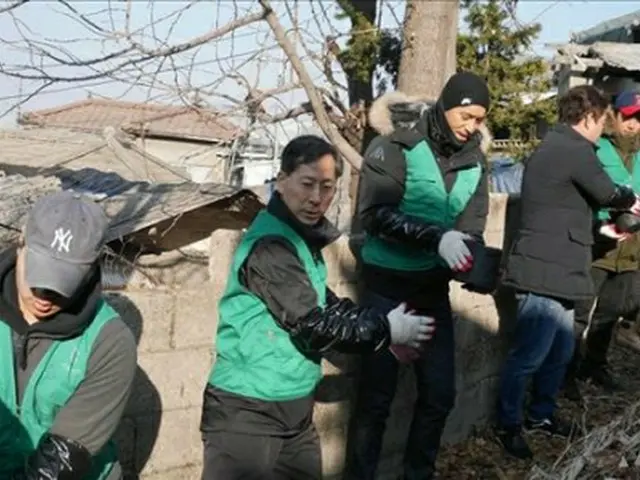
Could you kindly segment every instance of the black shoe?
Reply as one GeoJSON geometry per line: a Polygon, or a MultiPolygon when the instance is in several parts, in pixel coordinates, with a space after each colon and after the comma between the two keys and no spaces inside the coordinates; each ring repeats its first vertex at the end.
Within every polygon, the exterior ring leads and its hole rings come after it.
{"type": "Polygon", "coordinates": [[[575,402],[580,402],[583,400],[578,383],[576,377],[572,375],[566,378],[564,387],[563,392],[564,396],[569,400],[575,402]]]}
{"type": "Polygon", "coordinates": [[[536,420],[527,419],[525,423],[525,431],[528,433],[543,433],[551,436],[555,436],[565,438],[570,438],[574,433],[573,423],[569,423],[557,418],[553,417],[548,419],[536,420]]]}
{"type": "Polygon", "coordinates": [[[586,380],[590,380],[594,384],[609,392],[617,391],[622,389],[622,386],[618,383],[609,370],[608,365],[604,364],[603,365],[585,366],[581,369],[580,376],[586,380]]]}
{"type": "Polygon", "coordinates": [[[533,457],[533,453],[523,436],[522,431],[520,427],[514,427],[510,428],[495,428],[495,435],[498,442],[507,453],[519,459],[530,459],[533,457]]]}

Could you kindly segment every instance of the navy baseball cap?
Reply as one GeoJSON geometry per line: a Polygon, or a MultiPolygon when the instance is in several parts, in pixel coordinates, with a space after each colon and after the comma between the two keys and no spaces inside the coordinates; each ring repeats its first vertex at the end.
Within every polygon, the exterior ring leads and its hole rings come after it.
{"type": "Polygon", "coordinates": [[[623,114],[624,116],[629,117],[636,115],[640,112],[640,93],[633,91],[624,91],[616,97],[614,105],[615,110],[623,114]]]}
{"type": "Polygon", "coordinates": [[[33,289],[38,288],[52,291],[67,298],[71,298],[84,282],[95,262],[100,256],[109,222],[105,212],[100,205],[73,192],[58,192],[38,198],[29,213],[24,233],[25,251],[25,277],[27,285],[33,289]]]}

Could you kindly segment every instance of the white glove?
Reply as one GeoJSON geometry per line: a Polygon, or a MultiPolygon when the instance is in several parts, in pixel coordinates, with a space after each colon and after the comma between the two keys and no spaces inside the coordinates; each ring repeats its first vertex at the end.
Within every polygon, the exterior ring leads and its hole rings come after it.
{"type": "Polygon", "coordinates": [[[450,230],[443,235],[438,245],[438,254],[447,264],[451,270],[458,271],[465,271],[469,269],[473,259],[469,249],[464,241],[472,238],[470,235],[456,230],[450,230]]]}
{"type": "Polygon", "coordinates": [[[618,231],[615,225],[611,223],[605,223],[599,229],[600,234],[609,238],[614,239],[618,241],[624,241],[631,235],[618,231]]]}
{"type": "Polygon", "coordinates": [[[406,303],[402,303],[387,314],[387,319],[389,323],[391,340],[392,345],[397,344],[408,345],[414,348],[419,348],[421,342],[429,340],[432,336],[435,329],[434,325],[435,321],[433,318],[424,316],[416,315],[411,312],[406,312],[406,303]]]}

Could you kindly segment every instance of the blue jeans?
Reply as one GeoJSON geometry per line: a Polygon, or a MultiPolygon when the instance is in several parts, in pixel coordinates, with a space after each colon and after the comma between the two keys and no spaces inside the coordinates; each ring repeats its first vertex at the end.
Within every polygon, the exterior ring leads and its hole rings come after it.
{"type": "Polygon", "coordinates": [[[519,305],[514,343],[508,355],[502,376],[498,402],[498,424],[505,428],[521,426],[527,383],[531,375],[533,380],[531,401],[528,410],[529,418],[535,421],[552,417],[556,407],[556,397],[562,385],[567,367],[572,357],[575,344],[573,325],[575,312],[555,299],[530,293],[518,296],[519,305]]]}

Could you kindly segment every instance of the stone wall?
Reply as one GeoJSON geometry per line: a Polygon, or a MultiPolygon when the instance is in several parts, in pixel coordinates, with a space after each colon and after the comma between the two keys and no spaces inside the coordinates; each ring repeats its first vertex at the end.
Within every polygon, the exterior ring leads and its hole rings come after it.
{"type": "MultiPolygon", "coordinates": [[[[199,479],[202,451],[199,428],[202,392],[214,357],[212,348],[217,317],[217,302],[224,286],[232,251],[240,235],[238,231],[215,231],[212,237],[208,281],[186,282],[171,288],[133,289],[109,294],[109,300],[122,314],[139,339],[139,369],[134,392],[118,434],[122,461],[129,472],[142,472],[143,479],[199,479]]],[[[492,297],[471,294],[454,285],[452,293],[454,308],[458,316],[456,325],[458,377],[458,400],[446,430],[446,441],[457,441],[470,433],[474,426],[487,420],[493,408],[495,385],[504,348],[505,329],[492,297]]],[[[326,478],[337,478],[344,460],[347,419],[357,373],[357,358],[340,355],[333,355],[324,362],[325,377],[318,389],[315,419],[321,437],[326,478]]],[[[394,405],[385,442],[381,476],[387,479],[400,460],[413,397],[411,371],[404,369],[394,405]]],[[[356,295],[356,289],[353,260],[344,238],[324,252],[328,265],[330,286],[340,295],[356,295]]],[[[506,199],[504,195],[494,195],[485,237],[489,245],[502,246],[506,199]]]]}

